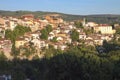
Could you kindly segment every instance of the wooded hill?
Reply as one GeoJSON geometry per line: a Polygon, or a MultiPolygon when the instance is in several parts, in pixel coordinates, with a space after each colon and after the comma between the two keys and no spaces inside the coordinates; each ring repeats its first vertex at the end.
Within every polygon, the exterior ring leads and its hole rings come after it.
{"type": "Polygon", "coordinates": [[[78,20],[82,20],[80,19],[86,18],[87,21],[91,21],[99,23],[106,23],[111,24],[116,23],[120,23],[120,15],[108,14],[104,14],[90,15],[77,15],[67,14],[54,12],[50,12],[36,11],[8,11],[0,10],[0,15],[3,16],[14,16],[18,17],[25,14],[32,14],[36,16],[34,17],[38,17],[43,18],[44,15],[49,14],[60,14],[64,20],[69,21],[78,20]]]}

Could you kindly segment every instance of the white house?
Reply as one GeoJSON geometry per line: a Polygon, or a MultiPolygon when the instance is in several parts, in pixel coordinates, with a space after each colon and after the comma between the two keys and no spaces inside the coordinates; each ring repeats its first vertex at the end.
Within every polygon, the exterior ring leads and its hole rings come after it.
{"type": "Polygon", "coordinates": [[[112,26],[105,24],[100,24],[99,26],[95,26],[94,29],[95,32],[100,32],[102,34],[113,34],[117,31],[113,29],[112,26]]]}
{"type": "Polygon", "coordinates": [[[11,20],[10,22],[9,20],[9,26],[11,30],[15,30],[14,29],[17,25],[17,23],[11,20]]]}

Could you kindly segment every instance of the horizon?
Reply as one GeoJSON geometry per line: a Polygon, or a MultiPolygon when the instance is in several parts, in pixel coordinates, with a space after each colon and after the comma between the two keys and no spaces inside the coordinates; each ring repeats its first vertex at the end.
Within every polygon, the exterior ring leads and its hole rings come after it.
{"type": "Polygon", "coordinates": [[[80,15],[78,14],[73,14],[61,12],[57,12],[47,11],[38,11],[26,10],[0,10],[1,11],[10,11],[11,12],[22,11],[35,12],[46,12],[51,13],[55,14],[53,13],[62,14],[71,15],[82,16],[86,16],[99,15],[120,15],[120,14],[114,14],[110,13],[112,14],[106,13],[98,14],[100,13],[96,14],[98,13],[94,14],[95,13],[91,14],[83,14],[85,15],[81,14],[80,15]]]}
{"type": "Polygon", "coordinates": [[[42,1],[38,0],[34,1],[30,0],[29,1],[25,0],[18,1],[14,0],[10,1],[4,0],[2,0],[0,4],[0,10],[11,11],[17,11],[21,10],[26,11],[36,11],[51,12],[55,12],[67,14],[78,15],[86,15],[101,14],[120,14],[120,4],[119,6],[120,1],[118,0],[102,0],[98,1],[94,0],[72,0],[68,2],[69,1],[60,0],[62,1],[58,0],[53,1],[47,0],[42,1]]]}

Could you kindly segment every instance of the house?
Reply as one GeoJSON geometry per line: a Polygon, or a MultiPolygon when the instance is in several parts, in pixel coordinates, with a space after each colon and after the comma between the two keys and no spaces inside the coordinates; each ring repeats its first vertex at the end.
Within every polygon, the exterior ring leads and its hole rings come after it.
{"type": "Polygon", "coordinates": [[[112,40],[114,36],[109,34],[103,34],[105,35],[101,35],[101,39],[104,40],[108,41],[112,40]]]}
{"type": "Polygon", "coordinates": [[[59,14],[49,14],[45,16],[45,18],[49,23],[53,25],[53,27],[57,27],[59,25],[57,24],[63,23],[63,20],[59,14]]]}
{"type": "Polygon", "coordinates": [[[0,18],[0,27],[5,27],[5,20],[2,18],[0,18]]]}
{"type": "Polygon", "coordinates": [[[56,34],[56,37],[67,37],[67,34],[63,33],[60,33],[56,34]]]}
{"type": "Polygon", "coordinates": [[[24,38],[20,38],[16,39],[15,43],[15,47],[18,48],[22,46],[24,46],[24,45],[26,42],[24,38]]]}
{"type": "Polygon", "coordinates": [[[95,45],[103,45],[104,38],[103,40],[100,35],[94,35],[93,40],[95,45]]]}
{"type": "MultiPolygon", "coordinates": [[[[55,35],[56,34],[60,33],[61,30],[60,29],[56,29],[52,31],[55,35]]],[[[50,31],[50,33],[51,33],[51,32],[50,31]]]]}
{"type": "Polygon", "coordinates": [[[59,37],[61,36],[57,37],[57,39],[55,40],[59,41],[63,41],[63,37],[59,37]]]}
{"type": "Polygon", "coordinates": [[[101,24],[98,26],[93,27],[93,28],[96,33],[100,32],[98,33],[105,34],[113,34],[117,31],[115,30],[114,30],[112,26],[105,24],[101,24]]]}
{"type": "Polygon", "coordinates": [[[46,15],[45,18],[47,20],[51,23],[55,24],[58,23],[56,24],[63,23],[63,19],[61,18],[59,14],[48,14],[50,15],[46,15]]]}
{"type": "Polygon", "coordinates": [[[52,40],[55,36],[56,35],[52,32],[50,32],[48,38],[48,40],[52,40]]]}
{"type": "Polygon", "coordinates": [[[39,40],[35,38],[31,40],[32,41],[29,41],[33,43],[35,47],[41,48],[40,44],[40,40],[39,40]]]}
{"type": "Polygon", "coordinates": [[[60,42],[56,42],[58,43],[54,43],[52,44],[55,49],[65,50],[67,47],[68,46],[60,42]]]}
{"type": "Polygon", "coordinates": [[[40,20],[39,19],[35,19],[33,22],[34,28],[33,26],[34,30],[32,31],[36,31],[39,30],[40,24],[40,20]]]}
{"type": "Polygon", "coordinates": [[[14,29],[17,25],[17,23],[12,20],[8,21],[8,29],[14,30],[14,29]]]}
{"type": "Polygon", "coordinates": [[[38,30],[40,30],[44,28],[46,27],[44,26],[46,26],[50,23],[46,20],[39,20],[40,27],[39,25],[38,30]]]}
{"type": "Polygon", "coordinates": [[[85,40],[85,45],[89,45],[94,46],[94,41],[90,39],[86,39],[88,40],[85,40]]]}
{"type": "Polygon", "coordinates": [[[21,18],[25,20],[33,20],[34,19],[34,15],[32,14],[24,14],[26,15],[22,15],[21,18]]]}
{"type": "Polygon", "coordinates": [[[76,26],[70,25],[68,25],[69,29],[74,29],[75,27],[76,26]]]}
{"type": "Polygon", "coordinates": [[[23,26],[30,27],[30,28],[33,33],[36,29],[34,25],[33,20],[22,20],[20,24],[23,26]]]}
{"type": "Polygon", "coordinates": [[[101,39],[101,37],[99,37],[93,40],[95,45],[103,45],[103,41],[105,40],[101,39]]]}
{"type": "Polygon", "coordinates": [[[87,39],[85,38],[87,37],[85,33],[80,33],[79,35],[79,39],[83,40],[87,39]]]}
{"type": "Polygon", "coordinates": [[[6,54],[10,53],[12,48],[12,44],[11,40],[7,40],[3,38],[1,39],[0,40],[0,45],[1,51],[5,53],[6,54]]]}
{"type": "Polygon", "coordinates": [[[67,45],[63,44],[65,45],[59,45],[59,46],[61,50],[65,50],[67,47],[67,45]]]}
{"type": "Polygon", "coordinates": [[[70,34],[70,29],[66,29],[65,28],[64,33],[69,34],[70,34]]]}
{"type": "Polygon", "coordinates": [[[0,37],[3,38],[5,37],[5,28],[4,27],[0,27],[0,37]]]}
{"type": "Polygon", "coordinates": [[[25,33],[24,36],[23,36],[25,40],[29,42],[31,40],[32,40],[31,32],[27,32],[29,33],[25,33]]]}
{"type": "Polygon", "coordinates": [[[44,48],[44,47],[48,48],[48,44],[44,41],[41,40],[40,43],[40,48],[44,48]]]}
{"type": "Polygon", "coordinates": [[[4,53],[9,53],[7,54],[11,53],[12,45],[12,44],[11,40],[4,40],[4,44],[3,49],[4,53]]]}
{"type": "Polygon", "coordinates": [[[39,39],[40,37],[40,32],[34,32],[30,33],[30,35],[32,38],[33,39],[39,39]]]}
{"type": "Polygon", "coordinates": [[[86,40],[93,40],[93,36],[89,35],[87,37],[86,35],[86,40]]]}
{"type": "Polygon", "coordinates": [[[71,44],[72,43],[72,39],[68,36],[66,40],[65,39],[66,43],[70,43],[71,44]]]}
{"type": "Polygon", "coordinates": [[[84,25],[87,27],[91,27],[91,28],[98,25],[99,24],[97,24],[94,22],[88,22],[84,25]]]}
{"type": "Polygon", "coordinates": [[[24,26],[29,27],[33,25],[33,21],[29,20],[22,20],[21,24],[24,26]]]}

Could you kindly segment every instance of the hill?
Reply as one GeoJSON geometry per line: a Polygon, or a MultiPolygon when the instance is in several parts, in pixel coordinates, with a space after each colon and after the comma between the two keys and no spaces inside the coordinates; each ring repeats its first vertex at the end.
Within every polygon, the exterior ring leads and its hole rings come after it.
{"type": "Polygon", "coordinates": [[[8,11],[0,10],[0,15],[5,16],[18,16],[16,17],[26,14],[32,14],[36,16],[34,17],[38,17],[42,18],[44,15],[49,14],[60,14],[64,20],[69,21],[77,20],[81,20],[81,19],[85,18],[88,20],[86,21],[91,21],[99,23],[110,23],[108,24],[116,23],[120,23],[120,15],[109,14],[105,14],[93,15],[77,15],[67,14],[54,12],[50,12],[36,11],[8,11]]]}

